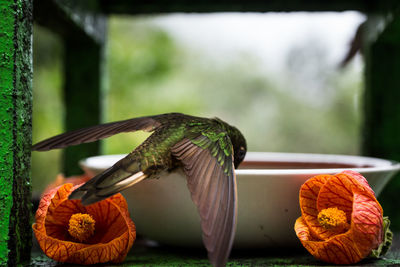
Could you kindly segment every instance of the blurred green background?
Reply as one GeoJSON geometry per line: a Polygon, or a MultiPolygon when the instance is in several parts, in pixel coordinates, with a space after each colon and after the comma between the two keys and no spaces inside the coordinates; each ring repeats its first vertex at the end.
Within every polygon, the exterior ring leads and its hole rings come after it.
{"type": "MultiPolygon", "coordinates": [[[[312,38],[291,44],[289,52],[280,60],[284,67],[282,71],[274,72],[265,67],[265,62],[256,55],[246,51],[230,54],[221,60],[217,60],[203,50],[185,45],[157,21],[158,16],[120,17],[110,17],[106,57],[109,89],[106,93],[104,122],[140,116],[171,112],[180,112],[200,116],[212,117],[216,116],[238,127],[247,139],[249,151],[309,152],[320,153],[359,154],[360,144],[360,97],[362,90],[362,64],[352,63],[343,69],[338,67],[329,60],[329,48],[312,38]]],[[[33,139],[34,143],[63,131],[62,78],[63,49],[61,40],[55,34],[35,25],[34,32],[34,78],[33,139]]],[[[34,192],[39,192],[61,172],[61,151],[32,152],[32,183],[34,192]]],[[[104,141],[103,154],[127,153],[146,138],[147,134],[141,132],[114,136],[104,141]]]]}

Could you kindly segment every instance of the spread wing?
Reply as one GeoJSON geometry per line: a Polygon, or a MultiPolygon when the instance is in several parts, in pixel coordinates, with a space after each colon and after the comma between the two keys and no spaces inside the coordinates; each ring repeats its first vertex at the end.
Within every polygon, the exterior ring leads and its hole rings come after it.
{"type": "Polygon", "coordinates": [[[93,126],[76,130],[58,135],[42,141],[36,144],[32,148],[32,150],[43,151],[59,148],[63,148],[69,146],[96,141],[102,139],[106,138],[113,135],[124,132],[130,132],[139,130],[148,131],[152,131],[161,125],[161,122],[158,120],[161,116],[151,116],[149,117],[142,117],[136,118],[93,126]]]}
{"type": "Polygon", "coordinates": [[[228,135],[221,136],[216,140],[203,135],[200,135],[193,139],[186,138],[176,144],[171,150],[174,156],[183,163],[185,172],[188,178],[188,186],[191,193],[192,199],[196,205],[200,214],[203,234],[203,241],[207,249],[209,258],[213,266],[225,266],[229,256],[233,243],[236,228],[237,206],[236,178],[234,173],[232,145],[228,135]]]}

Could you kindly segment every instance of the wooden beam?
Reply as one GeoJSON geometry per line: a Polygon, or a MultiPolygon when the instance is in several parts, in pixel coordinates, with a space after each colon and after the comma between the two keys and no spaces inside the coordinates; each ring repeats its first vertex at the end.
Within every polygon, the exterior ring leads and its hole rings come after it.
{"type": "Polygon", "coordinates": [[[34,0],[34,20],[38,23],[64,38],[67,39],[71,38],[76,39],[84,38],[85,39],[89,39],[101,45],[105,42],[106,17],[100,11],[99,1],[95,0],[76,1],[70,0],[34,0]]]}
{"type": "Polygon", "coordinates": [[[394,5],[395,0],[368,1],[362,0],[335,0],[330,1],[308,0],[271,0],[267,1],[263,0],[207,0],[200,1],[180,0],[115,0],[111,1],[107,0],[100,0],[103,11],[107,14],[141,14],[160,13],[183,12],[194,12],[198,13],[217,12],[286,12],[309,11],[338,11],[355,10],[363,12],[375,12],[385,10],[389,10],[394,5]]]}
{"type": "Polygon", "coordinates": [[[32,28],[33,24],[32,15],[32,0],[0,0],[0,125],[0,259],[0,266],[15,266],[19,264],[28,263],[30,259],[31,235],[31,203],[30,168],[31,133],[32,93],[32,28]]]}

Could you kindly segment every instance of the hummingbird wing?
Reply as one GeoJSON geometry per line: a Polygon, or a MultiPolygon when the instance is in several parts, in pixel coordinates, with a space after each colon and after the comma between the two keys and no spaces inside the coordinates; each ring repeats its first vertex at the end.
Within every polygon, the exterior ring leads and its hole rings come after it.
{"type": "Polygon", "coordinates": [[[124,132],[131,132],[139,130],[148,131],[153,131],[163,123],[162,117],[163,115],[143,117],[97,125],[72,131],[58,135],[42,141],[36,144],[32,148],[32,150],[43,151],[71,146],[95,141],[106,138],[113,135],[124,132]]]}
{"type": "Polygon", "coordinates": [[[188,187],[191,193],[192,199],[196,205],[200,214],[204,245],[207,249],[209,259],[214,266],[225,266],[229,256],[233,243],[236,228],[237,204],[236,175],[234,171],[232,145],[230,139],[226,134],[221,134],[218,139],[203,135],[200,135],[195,138],[186,138],[176,144],[171,150],[174,156],[183,163],[183,167],[188,179],[188,187]]]}

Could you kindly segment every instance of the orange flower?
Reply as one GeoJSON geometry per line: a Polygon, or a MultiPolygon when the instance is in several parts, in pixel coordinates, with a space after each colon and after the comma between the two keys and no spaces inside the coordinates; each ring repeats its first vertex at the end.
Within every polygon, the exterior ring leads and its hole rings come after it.
{"type": "Polygon", "coordinates": [[[71,183],[74,185],[76,185],[84,183],[91,179],[91,177],[85,174],[80,175],[76,176],[71,176],[67,178],[62,174],[58,174],[55,180],[46,187],[42,194],[42,197],[52,189],[66,183],[71,183]]]}
{"type": "Polygon", "coordinates": [[[51,190],[47,193],[42,198],[35,216],[36,222],[32,226],[36,237],[43,252],[49,257],[57,261],[78,264],[92,264],[109,262],[118,263],[123,261],[134,242],[136,235],[135,227],[129,216],[127,209],[127,203],[121,194],[117,194],[111,197],[88,206],[83,206],[79,200],[69,200],[68,197],[73,190],[78,187],[69,183],[60,186],[51,190]]]}
{"type": "Polygon", "coordinates": [[[372,251],[378,248],[383,241],[384,237],[384,230],[383,211],[380,205],[376,199],[373,191],[369,186],[365,178],[359,173],[352,171],[345,171],[335,175],[319,175],[309,179],[301,186],[300,193],[300,205],[302,216],[296,220],[295,227],[296,234],[305,248],[315,257],[326,262],[338,264],[350,264],[355,263],[370,255],[372,251]]]}

